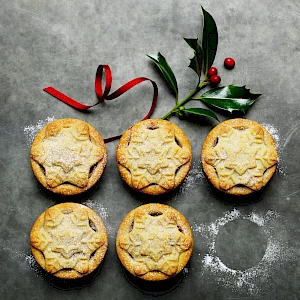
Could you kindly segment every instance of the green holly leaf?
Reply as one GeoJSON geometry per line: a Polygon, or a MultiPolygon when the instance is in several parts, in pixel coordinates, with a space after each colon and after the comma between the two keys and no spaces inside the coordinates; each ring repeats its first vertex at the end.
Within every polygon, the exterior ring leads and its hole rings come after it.
{"type": "Polygon", "coordinates": [[[255,102],[255,100],[262,94],[252,93],[251,94],[250,89],[248,89],[244,86],[240,86],[228,85],[230,86],[218,87],[210,90],[206,92],[200,96],[193,99],[198,99],[205,103],[213,106],[227,111],[231,113],[235,111],[241,112],[245,114],[255,102]]]}
{"type": "Polygon", "coordinates": [[[187,112],[193,114],[207,117],[212,118],[218,121],[219,121],[215,113],[207,109],[201,108],[187,108],[189,109],[184,109],[180,111],[187,112]]]}
{"type": "Polygon", "coordinates": [[[176,79],[174,74],[171,68],[164,57],[163,56],[159,51],[157,55],[147,55],[158,67],[166,80],[171,90],[177,98],[178,96],[178,88],[176,79]]]}
{"type": "Polygon", "coordinates": [[[203,25],[202,46],[204,58],[203,69],[206,75],[209,69],[212,65],[214,61],[217,50],[218,42],[218,33],[216,24],[212,16],[206,11],[205,11],[202,6],[203,18],[203,25]]]}
{"type": "Polygon", "coordinates": [[[194,57],[190,59],[190,63],[188,67],[189,67],[194,70],[197,74],[200,79],[202,69],[203,55],[203,51],[201,47],[198,43],[198,38],[194,39],[188,38],[184,38],[184,39],[187,43],[194,51],[194,57]]]}

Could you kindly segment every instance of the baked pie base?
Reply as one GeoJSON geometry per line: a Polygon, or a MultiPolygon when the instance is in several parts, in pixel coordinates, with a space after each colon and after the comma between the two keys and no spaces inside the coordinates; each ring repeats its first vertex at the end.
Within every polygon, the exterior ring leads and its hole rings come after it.
{"type": "Polygon", "coordinates": [[[229,194],[238,195],[246,195],[259,190],[267,184],[275,172],[278,158],[275,142],[270,133],[261,125],[255,121],[239,118],[224,121],[211,130],[203,144],[201,159],[204,171],[211,183],[218,189],[229,194]]]}
{"type": "Polygon", "coordinates": [[[105,226],[100,217],[95,211],[83,205],[76,203],[62,203],[49,208],[38,217],[32,228],[30,236],[30,241],[32,253],[38,263],[44,270],[57,277],[67,279],[74,279],[82,277],[89,274],[97,268],[104,258],[108,245],[108,239],[105,226]]]}
{"type": "Polygon", "coordinates": [[[33,142],[30,152],[30,161],[33,172],[40,183],[49,190],[55,193],[65,195],[73,195],[81,193],[91,188],[98,181],[102,174],[106,165],[107,159],[107,154],[105,145],[101,136],[97,130],[89,124],[80,120],[67,118],[53,121],[40,130],[33,142]]]}
{"type": "Polygon", "coordinates": [[[190,258],[193,248],[193,240],[192,231],[187,221],[181,213],[169,206],[155,203],[151,203],[138,207],[130,212],[121,223],[116,238],[116,247],[118,256],[122,264],[130,273],[139,278],[150,281],[155,281],[164,280],[172,277],[179,273],[186,265],[190,258]]]}
{"type": "Polygon", "coordinates": [[[166,120],[154,119],[149,119],[140,122],[129,128],[121,137],[116,153],[117,164],[122,178],[129,186],[135,190],[146,194],[155,195],[161,194],[175,189],[184,179],[189,172],[192,160],[192,152],[189,140],[183,131],[176,125],[166,120]]]}

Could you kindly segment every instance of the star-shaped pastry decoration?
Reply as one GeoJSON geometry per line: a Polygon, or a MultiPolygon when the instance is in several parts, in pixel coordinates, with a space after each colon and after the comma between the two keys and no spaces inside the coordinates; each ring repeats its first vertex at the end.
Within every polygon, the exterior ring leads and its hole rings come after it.
{"type": "Polygon", "coordinates": [[[79,187],[83,188],[87,186],[91,167],[93,166],[103,158],[103,154],[100,147],[97,147],[89,138],[89,129],[87,125],[80,126],[73,124],[74,125],[64,126],[58,130],[57,128],[53,129],[50,124],[46,129],[44,140],[31,149],[31,157],[45,169],[46,183],[50,188],[54,188],[62,184],[67,182],[79,187]]]}
{"type": "Polygon", "coordinates": [[[43,226],[31,236],[31,242],[32,246],[41,251],[45,259],[45,269],[52,274],[64,269],[73,269],[80,273],[87,273],[89,269],[89,261],[93,252],[95,251],[103,245],[103,239],[100,232],[93,230],[90,226],[87,212],[83,209],[77,209],[66,211],[61,211],[55,208],[50,208],[45,213],[43,226]]]}
{"type": "Polygon", "coordinates": [[[177,226],[174,215],[170,216],[164,214],[156,216],[152,216],[147,213],[136,213],[134,219],[134,224],[132,230],[120,238],[120,247],[128,252],[135,261],[134,270],[135,274],[140,276],[152,271],[160,271],[171,277],[176,273],[178,266],[178,262],[180,254],[189,249],[192,245],[187,240],[183,233],[180,232],[177,226]]]}
{"type": "Polygon", "coordinates": [[[174,130],[161,127],[154,129],[147,129],[137,130],[131,133],[129,146],[119,151],[119,156],[118,163],[125,167],[130,171],[131,175],[132,186],[136,189],[140,190],[152,184],[157,184],[167,190],[172,189],[175,184],[175,174],[177,169],[181,166],[187,163],[190,159],[190,154],[176,143],[174,130]]]}
{"type": "Polygon", "coordinates": [[[272,150],[269,149],[264,142],[264,132],[258,128],[247,128],[242,130],[235,128],[226,128],[218,138],[217,144],[209,151],[205,158],[205,162],[213,166],[217,173],[221,190],[222,189],[227,190],[237,185],[243,185],[252,189],[260,189],[263,184],[262,178],[265,171],[277,163],[277,157],[272,150]]]}

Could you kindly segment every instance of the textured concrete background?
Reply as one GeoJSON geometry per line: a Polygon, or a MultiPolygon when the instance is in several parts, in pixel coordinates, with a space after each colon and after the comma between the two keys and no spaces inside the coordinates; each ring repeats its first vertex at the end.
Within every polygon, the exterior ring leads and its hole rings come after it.
{"type": "MultiPolygon", "coordinates": [[[[300,2],[296,0],[248,0],[219,0],[113,1],[1,0],[0,18],[1,56],[0,165],[0,299],[147,299],[156,296],[163,299],[299,299],[300,259],[299,201],[300,192],[299,157],[300,101],[299,97],[300,59],[299,35],[300,21],[300,2]],[[49,194],[40,188],[32,173],[29,162],[29,152],[31,136],[39,126],[51,118],[73,117],[85,120],[97,128],[104,137],[118,134],[144,116],[152,98],[151,86],[147,83],[142,84],[117,100],[100,105],[85,113],[74,110],[42,91],[44,87],[51,85],[72,97],[87,104],[95,103],[94,78],[98,64],[110,64],[113,74],[113,90],[135,77],[146,76],[156,81],[159,87],[159,101],[153,117],[161,117],[173,107],[174,100],[165,83],[145,54],[161,52],[168,60],[177,78],[181,99],[195,86],[196,78],[193,71],[187,68],[192,52],[181,37],[201,37],[202,19],[200,4],[216,19],[219,32],[219,46],[214,66],[219,68],[223,84],[247,85],[253,91],[263,94],[245,117],[265,124],[276,139],[280,157],[279,168],[267,189],[255,196],[244,199],[239,203],[212,190],[203,175],[199,162],[201,147],[205,137],[215,124],[204,119],[180,120],[175,117],[170,118],[183,129],[191,140],[193,151],[193,167],[185,183],[175,192],[163,197],[143,197],[127,189],[120,178],[115,161],[116,141],[107,145],[109,160],[103,176],[94,192],[73,200],[91,205],[102,217],[109,231],[109,248],[104,262],[97,272],[84,280],[73,283],[59,281],[45,274],[36,264],[30,252],[29,233],[36,218],[47,208],[62,200],[49,194]],[[189,264],[175,280],[157,284],[149,284],[138,282],[129,276],[120,265],[115,250],[115,236],[121,219],[132,209],[145,202],[162,202],[172,206],[183,213],[193,228],[195,240],[194,253],[189,264]],[[222,65],[224,58],[230,56],[236,59],[236,67],[231,71],[225,70],[222,65]]],[[[219,115],[222,121],[229,116],[219,115]]]]}

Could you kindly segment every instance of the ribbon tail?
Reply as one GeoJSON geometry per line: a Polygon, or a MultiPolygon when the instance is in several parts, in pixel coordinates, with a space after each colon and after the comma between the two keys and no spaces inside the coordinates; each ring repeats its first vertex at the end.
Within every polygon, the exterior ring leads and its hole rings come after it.
{"type": "MultiPolygon", "coordinates": [[[[86,110],[106,100],[112,100],[120,96],[132,88],[141,83],[145,81],[150,81],[153,87],[153,96],[152,103],[150,109],[146,115],[142,120],[148,119],[153,113],[157,103],[158,97],[158,89],[157,84],[153,81],[145,77],[136,78],[128,82],[111,94],[109,95],[112,83],[112,73],[110,67],[107,65],[99,65],[97,69],[95,81],[95,90],[98,100],[95,104],[91,105],[85,105],[81,103],[62,93],[54,88],[50,86],[43,89],[46,92],[63,102],[79,110],[86,110]],[[102,91],[102,87],[103,69],[105,73],[105,85],[104,92],[102,91]]],[[[122,135],[119,135],[104,139],[105,143],[113,141],[120,138],[122,135]]]]}
{"type": "Polygon", "coordinates": [[[138,77],[140,78],[136,78],[128,82],[122,86],[114,92],[105,98],[108,100],[111,100],[116,98],[120,96],[135,86],[145,81],[150,81],[153,87],[153,97],[151,106],[149,111],[145,117],[142,120],[148,119],[152,114],[153,113],[157,103],[158,97],[158,89],[157,84],[153,81],[147,78],[143,77],[138,77]]]}
{"type": "Polygon", "coordinates": [[[74,108],[78,109],[79,110],[86,110],[98,104],[101,101],[99,101],[93,105],[88,106],[81,103],[62,93],[54,88],[50,86],[43,89],[43,90],[59,100],[69,105],[74,108]]]}

